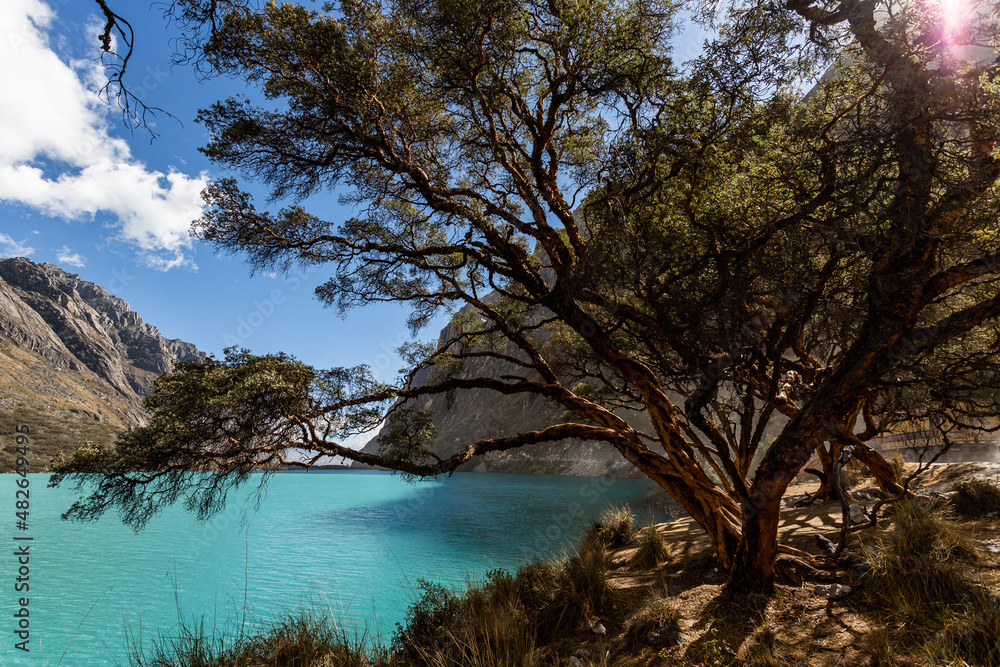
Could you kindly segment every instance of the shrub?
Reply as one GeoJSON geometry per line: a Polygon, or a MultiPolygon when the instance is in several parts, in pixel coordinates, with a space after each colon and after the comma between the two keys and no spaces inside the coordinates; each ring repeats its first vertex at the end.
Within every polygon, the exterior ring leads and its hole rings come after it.
{"type": "Polygon", "coordinates": [[[657,530],[655,523],[651,522],[639,531],[636,550],[632,557],[632,565],[642,569],[652,569],[672,557],[672,551],[657,530]]]}
{"type": "Polygon", "coordinates": [[[959,483],[953,487],[954,493],[951,502],[956,512],[966,516],[981,516],[988,513],[995,513],[1000,512],[1000,486],[982,479],[975,479],[959,483]]]}
{"type": "Polygon", "coordinates": [[[455,621],[462,609],[462,601],[443,586],[422,579],[418,580],[419,597],[408,607],[405,627],[398,624],[392,641],[393,651],[400,654],[410,661],[417,660],[431,648],[437,646],[448,632],[448,627],[455,621]]]}
{"type": "Polygon", "coordinates": [[[618,610],[621,595],[608,582],[610,556],[603,545],[593,540],[583,540],[579,551],[557,562],[538,561],[527,564],[512,575],[502,570],[490,571],[480,584],[472,585],[459,597],[440,586],[420,581],[421,595],[409,609],[405,626],[397,626],[392,647],[403,663],[435,667],[477,665],[496,667],[511,665],[527,667],[538,663],[537,647],[559,633],[578,629],[593,618],[606,618],[618,610]]]}

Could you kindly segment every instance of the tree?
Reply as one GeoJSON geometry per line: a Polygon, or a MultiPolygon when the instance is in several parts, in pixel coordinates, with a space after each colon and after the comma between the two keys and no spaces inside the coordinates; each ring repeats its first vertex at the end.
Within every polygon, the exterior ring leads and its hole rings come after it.
{"type": "Polygon", "coordinates": [[[989,17],[973,15],[958,27],[933,2],[900,6],[867,0],[736,4],[715,15],[717,34],[691,63],[672,62],[680,4],[605,0],[369,3],[352,0],[316,11],[290,4],[232,8],[204,46],[204,63],[261,88],[269,104],[229,98],[202,112],[211,159],[270,186],[273,197],[300,200],[337,184],[365,214],[339,223],[318,219],[297,203],[275,212],[260,211],[233,180],[218,181],[206,190],[207,213],[193,227],[200,238],[246,258],[253,270],[288,269],[294,262],[328,266],[332,277],[317,290],[318,298],[344,311],[382,300],[410,304],[414,331],[444,307],[463,306],[444,344],[408,348],[409,372],[393,385],[377,384],[364,367],[318,372],[290,358],[232,350],[225,359],[185,364],[158,381],[149,401],[151,424],[121,436],[114,452],[82,450],[53,479],[90,469],[105,475],[67,514],[84,519],[116,507],[137,526],[166,503],[181,499],[206,515],[256,467],[284,460],[289,447],[335,456],[420,475],[444,474],[482,453],[568,438],[605,441],[673,496],[707,532],[734,591],[772,590],[780,503],[789,483],[818,449],[829,471],[850,454],[871,468],[885,488],[902,491],[892,469],[867,442],[922,414],[945,428],[989,428],[982,419],[997,412],[1000,297],[996,139],[1000,105],[993,59],[970,58],[963,45],[991,43],[997,30],[989,17]],[[565,424],[477,441],[443,461],[432,452],[433,426],[411,403],[420,396],[470,390],[538,395],[567,411],[565,424]],[[393,404],[386,423],[387,445],[377,456],[351,451],[342,438],[372,428],[393,404]],[[478,359],[501,360],[511,371],[501,377],[469,374],[478,359]],[[642,409],[652,425],[646,433],[621,418],[618,408],[642,409]],[[836,69],[803,98],[796,90],[836,57],[836,69]],[[407,382],[424,367],[435,371],[426,385],[407,382]]]}

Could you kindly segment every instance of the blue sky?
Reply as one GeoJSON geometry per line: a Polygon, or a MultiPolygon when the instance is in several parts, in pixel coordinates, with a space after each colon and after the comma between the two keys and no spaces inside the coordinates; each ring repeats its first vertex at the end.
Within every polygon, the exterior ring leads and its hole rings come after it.
{"type": "MultiPolygon", "coordinates": [[[[51,262],[109,289],[169,338],[182,338],[219,357],[228,344],[239,344],[258,353],[284,351],[320,368],[368,363],[383,380],[392,378],[400,366],[393,350],[408,337],[403,308],[389,305],[352,312],[345,321],[316,301],[312,290],[328,276],[319,268],[308,274],[251,277],[240,258],[216,256],[212,248],[191,239],[186,232],[201,206],[200,191],[209,180],[231,175],[215,168],[196,150],[208,141],[204,129],[193,121],[198,109],[239,90],[237,82],[221,79],[199,82],[191,68],[170,68],[172,29],[148,2],[112,3],[134,25],[137,43],[128,81],[146,105],[163,108],[177,119],[161,114],[152,121],[159,138],[124,128],[118,108],[97,98],[105,77],[97,60],[101,22],[92,0],[4,0],[0,5],[0,44],[9,65],[0,71],[0,232],[0,256],[26,256],[37,262],[51,262]]],[[[307,203],[311,211],[332,221],[350,216],[331,194],[307,203]]],[[[421,333],[422,338],[436,337],[443,318],[421,333]]]]}

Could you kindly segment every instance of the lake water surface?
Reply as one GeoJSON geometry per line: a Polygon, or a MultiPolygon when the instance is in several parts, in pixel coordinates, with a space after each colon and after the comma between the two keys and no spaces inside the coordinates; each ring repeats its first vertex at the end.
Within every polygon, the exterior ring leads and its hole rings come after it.
{"type": "Polygon", "coordinates": [[[276,473],[257,509],[247,497],[254,483],[231,495],[228,509],[202,524],[179,508],[168,509],[137,535],[112,515],[90,524],[68,523],[59,518],[73,500],[69,489],[46,489],[47,475],[32,474],[29,530],[15,529],[15,475],[0,475],[0,660],[0,665],[83,665],[99,667],[126,663],[127,635],[150,637],[176,628],[179,616],[223,628],[243,617],[269,619],[303,607],[329,612],[349,628],[387,641],[416,594],[418,578],[455,586],[497,567],[512,569],[527,559],[560,553],[607,504],[629,503],[641,510],[643,495],[654,488],[650,481],[595,478],[461,473],[443,479],[413,483],[383,472],[276,473]],[[15,649],[19,597],[29,596],[30,653],[15,649]],[[18,565],[15,551],[28,542],[14,537],[30,537],[30,593],[15,592],[18,565]]]}

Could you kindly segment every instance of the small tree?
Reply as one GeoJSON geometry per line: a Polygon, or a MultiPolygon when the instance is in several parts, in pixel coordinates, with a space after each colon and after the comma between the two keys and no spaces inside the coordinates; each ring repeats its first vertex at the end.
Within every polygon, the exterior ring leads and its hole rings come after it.
{"type": "Polygon", "coordinates": [[[206,155],[270,186],[274,196],[298,199],[338,184],[365,214],[338,224],[318,219],[297,203],[275,213],[259,211],[233,180],[218,181],[204,193],[209,211],[194,226],[200,238],[245,257],[254,270],[287,268],[295,262],[328,266],[332,274],[316,295],[342,311],[380,301],[408,303],[415,331],[443,307],[464,306],[442,345],[408,349],[409,374],[393,385],[376,384],[364,367],[318,372],[288,358],[233,352],[221,361],[185,365],[158,382],[150,399],[151,424],[122,436],[114,453],[81,453],[56,475],[95,469],[106,475],[68,514],[88,518],[116,506],[135,525],[177,498],[208,513],[255,467],[284,460],[288,448],[355,460],[423,476],[444,473],[483,453],[574,437],[607,442],[673,496],[707,532],[735,591],[772,589],[780,503],[787,486],[818,449],[828,466],[849,446],[887,488],[900,490],[894,472],[866,442],[906,421],[915,406],[942,422],[983,428],[980,417],[996,413],[1000,252],[995,146],[1000,108],[992,58],[979,62],[961,49],[996,37],[992,20],[966,20],[959,29],[933,2],[897,6],[869,0],[732,4],[699,58],[678,66],[670,57],[680,5],[628,1],[468,2],[398,0],[384,5],[353,0],[321,11],[272,3],[257,11],[233,5],[205,45],[205,64],[260,87],[273,106],[238,98],[217,103],[199,117],[213,136],[206,155]],[[482,440],[443,460],[432,453],[433,427],[416,407],[420,396],[471,390],[540,396],[568,412],[566,423],[482,440]],[[373,427],[391,404],[389,448],[377,455],[351,451],[342,439],[373,427]],[[803,99],[796,87],[837,56],[836,71],[803,99]],[[644,410],[652,427],[645,433],[619,416],[619,407],[644,410]],[[476,374],[483,359],[506,365],[501,376],[476,374]],[[434,371],[426,384],[408,381],[425,368],[434,371]]]}

